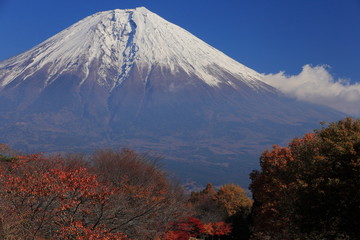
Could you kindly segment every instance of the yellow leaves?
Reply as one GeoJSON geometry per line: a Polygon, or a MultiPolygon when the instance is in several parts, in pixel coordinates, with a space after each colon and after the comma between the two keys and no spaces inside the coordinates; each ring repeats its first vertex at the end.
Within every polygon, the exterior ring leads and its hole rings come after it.
{"type": "Polygon", "coordinates": [[[231,216],[240,211],[244,211],[246,209],[250,209],[250,208],[252,204],[252,200],[248,197],[247,197],[245,192],[240,186],[233,184],[225,184],[219,188],[217,193],[215,197],[217,202],[219,206],[223,207],[225,209],[228,216],[231,216]]]}

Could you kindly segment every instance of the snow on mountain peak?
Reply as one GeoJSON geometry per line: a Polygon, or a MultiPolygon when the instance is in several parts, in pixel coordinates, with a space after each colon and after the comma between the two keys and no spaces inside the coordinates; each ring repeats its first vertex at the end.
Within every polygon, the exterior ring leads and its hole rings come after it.
{"type": "MultiPolygon", "coordinates": [[[[135,65],[150,72],[152,67],[156,66],[169,70],[174,74],[182,70],[190,76],[194,76],[212,86],[218,86],[222,79],[227,79],[224,75],[229,75],[243,82],[254,89],[265,88],[263,83],[259,81],[261,75],[239,63],[204,42],[185,30],[167,21],[143,7],[139,7],[135,9],[115,10],[96,13],[78,22],[28,51],[0,63],[0,69],[5,70],[0,72],[0,87],[4,87],[20,76],[25,80],[38,70],[46,67],[47,77],[43,85],[51,84],[60,74],[81,70],[81,84],[86,81],[91,73],[91,66],[96,66],[98,84],[108,87],[112,89],[119,85],[126,80],[130,72],[135,65]]],[[[234,80],[225,80],[224,84],[235,86],[234,80]]]]}

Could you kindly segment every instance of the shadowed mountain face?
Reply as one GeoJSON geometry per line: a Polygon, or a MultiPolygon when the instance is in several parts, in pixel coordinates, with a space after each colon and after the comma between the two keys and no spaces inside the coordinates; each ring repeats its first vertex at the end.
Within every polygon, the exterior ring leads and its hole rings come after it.
{"type": "Polygon", "coordinates": [[[261,75],[228,57],[179,27],[168,22],[144,8],[128,10],[117,10],[98,13],[84,19],[30,50],[0,63],[0,141],[25,152],[90,152],[101,147],[127,147],[159,154],[164,157],[164,165],[184,181],[196,181],[199,185],[210,181],[216,184],[231,182],[240,183],[246,187],[249,170],[257,168],[259,153],[273,144],[285,144],[289,139],[319,127],[319,121],[332,121],[342,118],[343,114],[330,109],[289,99],[261,81],[261,75]]]}

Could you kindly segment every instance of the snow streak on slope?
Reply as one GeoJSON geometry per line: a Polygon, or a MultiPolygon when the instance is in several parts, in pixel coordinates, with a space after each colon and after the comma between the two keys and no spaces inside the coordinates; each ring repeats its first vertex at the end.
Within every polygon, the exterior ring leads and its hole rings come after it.
{"type": "Polygon", "coordinates": [[[259,81],[261,75],[239,63],[194,36],[182,28],[168,22],[157,15],[142,7],[128,10],[115,10],[97,13],[84,19],[73,25],[41,44],[22,54],[4,61],[0,63],[0,88],[6,86],[18,77],[25,80],[38,70],[44,68],[47,74],[47,78],[44,82],[44,86],[48,85],[63,73],[70,73],[74,71],[81,72],[82,80],[80,84],[87,80],[91,70],[91,65],[96,66],[98,84],[112,89],[121,84],[128,76],[135,63],[139,67],[145,69],[149,73],[154,66],[166,69],[170,69],[173,74],[182,71],[203,81],[210,86],[219,86],[219,82],[236,87],[235,78],[254,89],[268,89],[267,85],[259,81]],[[235,79],[228,80],[228,73],[235,79]]]}

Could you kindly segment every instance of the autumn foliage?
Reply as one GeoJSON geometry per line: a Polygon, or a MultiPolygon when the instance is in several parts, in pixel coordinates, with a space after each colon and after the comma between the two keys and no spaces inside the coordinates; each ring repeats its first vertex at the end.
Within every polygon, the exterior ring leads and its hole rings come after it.
{"type": "Polygon", "coordinates": [[[109,151],[98,152],[92,156],[91,164],[72,158],[66,159],[62,157],[46,157],[42,155],[32,155],[12,157],[2,157],[0,164],[0,239],[74,239],[78,240],[87,239],[126,239],[130,237],[134,239],[153,239],[167,231],[165,226],[187,214],[181,189],[166,178],[165,173],[155,165],[141,156],[129,150],[124,150],[119,152],[109,151]]]}
{"type": "Polygon", "coordinates": [[[252,239],[355,239],[359,236],[360,196],[360,122],[347,118],[336,123],[332,123],[320,130],[307,134],[302,138],[296,138],[286,147],[274,146],[272,150],[265,151],[260,158],[261,171],[254,171],[251,175],[252,182],[250,186],[254,197],[253,213],[254,231],[252,239]]]}
{"type": "Polygon", "coordinates": [[[252,201],[246,194],[244,189],[237,185],[233,184],[226,184],[215,189],[212,184],[208,184],[202,191],[196,192],[192,192],[189,202],[192,207],[195,211],[194,217],[195,216],[205,223],[204,228],[206,233],[211,236],[216,236],[222,239],[248,239],[249,232],[248,225],[248,219],[252,205],[252,201]]]}
{"type": "Polygon", "coordinates": [[[159,166],[156,158],[126,149],[120,151],[100,150],[89,156],[79,155],[48,156],[44,154],[25,155],[17,154],[5,145],[0,144],[0,239],[9,240],[100,240],[150,239],[163,240],[214,239],[261,240],[265,239],[288,240],[294,239],[315,240],[319,239],[340,240],[357,239],[360,234],[360,121],[347,118],[292,140],[285,148],[275,145],[272,149],[264,151],[260,158],[260,170],[253,171],[250,176],[253,201],[248,197],[245,190],[237,185],[231,184],[215,187],[210,183],[201,191],[193,192],[187,198],[180,186],[169,177],[159,166]]]}
{"type": "Polygon", "coordinates": [[[106,211],[107,218],[103,220],[109,228],[124,232],[134,239],[153,239],[165,232],[167,224],[190,214],[184,203],[184,196],[181,187],[168,179],[165,172],[159,167],[156,158],[139,155],[127,148],[120,152],[116,152],[109,150],[101,150],[94,154],[91,160],[94,165],[94,170],[101,180],[117,190],[116,194],[110,199],[112,208],[106,211]]]}
{"type": "Polygon", "coordinates": [[[121,151],[101,150],[86,159],[81,155],[55,156],[46,156],[42,154],[12,156],[5,154],[0,156],[0,239],[12,240],[23,239],[36,239],[40,240],[49,239],[86,240],[144,239],[188,239],[192,237],[211,238],[227,235],[231,232],[231,225],[223,222],[203,222],[193,217],[193,212],[185,200],[182,190],[179,186],[168,179],[166,175],[158,166],[155,159],[138,154],[133,151],[125,149],[121,151]]]}
{"type": "Polygon", "coordinates": [[[215,239],[220,239],[221,236],[225,236],[231,234],[231,224],[222,222],[214,222],[204,223],[199,219],[192,217],[190,217],[182,221],[172,223],[170,227],[171,230],[166,233],[162,238],[164,240],[186,240],[191,238],[212,239],[217,238],[215,239]]]}
{"type": "MultiPolygon", "coordinates": [[[[1,188],[0,195],[2,205],[1,210],[2,234],[4,239],[91,239],[101,239],[96,237],[100,230],[105,233],[109,231],[101,223],[103,209],[108,207],[109,198],[113,195],[115,190],[99,183],[95,175],[91,173],[84,167],[77,167],[71,168],[67,167],[64,161],[56,160],[51,161],[42,155],[32,155],[28,156],[20,156],[14,161],[2,163],[0,181],[1,188]]],[[[112,234],[108,233],[109,236],[113,235],[120,239],[126,239],[125,234],[112,234]]]]}

